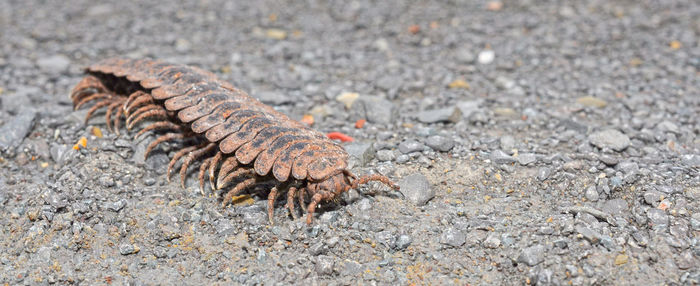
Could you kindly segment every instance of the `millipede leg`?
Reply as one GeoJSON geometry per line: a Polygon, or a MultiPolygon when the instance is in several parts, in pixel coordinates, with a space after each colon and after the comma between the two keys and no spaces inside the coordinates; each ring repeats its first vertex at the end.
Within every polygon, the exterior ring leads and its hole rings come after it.
{"type": "Polygon", "coordinates": [[[214,181],[216,169],[217,169],[218,165],[221,160],[223,156],[223,153],[219,150],[213,158],[212,157],[212,162],[209,167],[209,174],[210,186],[212,190],[212,191],[216,190],[216,186],[214,181]]]}
{"type": "Polygon", "coordinates": [[[310,225],[312,221],[313,217],[313,215],[318,204],[324,197],[322,194],[316,193],[312,198],[312,202],[309,204],[308,209],[307,217],[306,221],[307,225],[310,225]]]}
{"type": "Polygon", "coordinates": [[[214,143],[210,143],[203,146],[200,145],[199,149],[193,151],[188,154],[183,161],[182,165],[180,169],[181,186],[185,189],[185,181],[187,173],[187,169],[192,162],[193,161],[210,152],[218,146],[214,143]]]}
{"type": "Polygon", "coordinates": [[[116,111],[113,127],[114,125],[114,131],[118,136],[120,133],[119,131],[121,119],[123,112],[123,108],[117,108],[117,113],[116,111]]]}
{"type": "Polygon", "coordinates": [[[169,121],[159,121],[149,125],[138,132],[135,136],[135,138],[137,138],[149,131],[160,130],[181,130],[182,128],[181,126],[169,121]]]}
{"type": "Polygon", "coordinates": [[[166,141],[174,139],[183,139],[184,135],[181,133],[168,133],[166,134],[161,136],[157,138],[152,142],[148,145],[146,151],[144,155],[144,159],[148,158],[149,153],[159,144],[166,141]]]}
{"type": "Polygon", "coordinates": [[[238,166],[238,162],[237,160],[234,156],[230,156],[225,159],[220,168],[217,178],[216,189],[219,189],[222,185],[222,183],[224,179],[230,171],[234,169],[238,166]]]}
{"type": "Polygon", "coordinates": [[[166,172],[166,177],[168,181],[169,183],[170,181],[171,173],[172,169],[179,159],[186,154],[195,150],[199,147],[195,146],[188,146],[190,147],[186,147],[175,153],[173,157],[170,161],[166,172]]]}
{"type": "Polygon", "coordinates": [[[277,198],[278,194],[278,189],[279,185],[272,188],[268,196],[267,205],[268,219],[270,223],[270,226],[274,224],[273,220],[274,214],[274,204],[277,198]]]}
{"type": "Polygon", "coordinates": [[[126,109],[124,112],[127,116],[126,122],[127,126],[131,126],[130,122],[139,116],[139,115],[149,111],[152,110],[162,109],[163,108],[158,105],[152,104],[144,106],[143,106],[137,109],[132,113],[128,113],[126,109]]]}
{"type": "Polygon", "coordinates": [[[162,117],[167,118],[167,112],[165,109],[161,108],[160,109],[156,109],[150,110],[140,114],[137,118],[132,121],[127,125],[127,129],[131,129],[137,123],[147,118],[156,117],[162,117]]]}
{"type": "Polygon", "coordinates": [[[130,94],[125,102],[122,109],[126,109],[130,106],[131,102],[140,97],[144,95],[148,95],[148,94],[140,90],[139,90],[130,94]]]}
{"type": "Polygon", "coordinates": [[[199,186],[201,195],[205,196],[204,189],[204,180],[205,174],[209,165],[212,163],[212,157],[205,159],[200,166],[199,172],[198,174],[199,186]]]}
{"type": "Polygon", "coordinates": [[[118,100],[110,104],[107,109],[105,116],[105,118],[107,125],[107,129],[113,132],[113,126],[111,117],[113,113],[113,111],[121,105],[124,99],[123,100],[123,97],[118,100]]]}
{"type": "Polygon", "coordinates": [[[303,188],[299,189],[298,197],[300,206],[301,207],[303,212],[306,212],[307,210],[305,202],[306,188],[303,188]]]}
{"type": "Polygon", "coordinates": [[[246,169],[240,168],[228,174],[224,177],[219,177],[217,180],[217,189],[219,189],[223,188],[230,182],[239,177],[243,175],[249,175],[254,173],[254,170],[250,169],[246,169]]]}
{"type": "Polygon", "coordinates": [[[104,98],[108,98],[112,97],[112,95],[105,93],[97,93],[81,98],[78,103],[73,106],[76,110],[81,108],[82,106],[83,105],[91,101],[98,99],[104,98]]]}
{"type": "Polygon", "coordinates": [[[222,203],[222,207],[224,207],[229,203],[230,203],[233,197],[237,195],[242,191],[247,188],[255,184],[256,180],[255,178],[249,178],[247,179],[242,181],[230,190],[225,195],[222,203]]]}
{"type": "Polygon", "coordinates": [[[94,76],[88,75],[83,78],[75,87],[71,92],[70,97],[72,99],[85,96],[92,94],[106,91],[106,89],[100,80],[94,76]]]}
{"type": "Polygon", "coordinates": [[[294,219],[294,220],[298,219],[298,217],[295,210],[294,201],[294,197],[297,191],[297,187],[290,187],[287,194],[287,200],[286,207],[289,213],[294,219]]]}
{"type": "Polygon", "coordinates": [[[139,96],[129,103],[129,105],[125,105],[125,112],[126,114],[130,114],[131,110],[145,103],[153,103],[153,99],[151,95],[146,93],[143,93],[143,94],[139,96]]]}
{"type": "Polygon", "coordinates": [[[356,180],[352,182],[351,188],[354,189],[358,187],[359,185],[364,184],[370,181],[378,181],[383,183],[389,186],[394,189],[398,190],[399,186],[393,182],[387,177],[379,174],[371,174],[373,175],[369,175],[363,176],[356,180]]]}
{"type": "Polygon", "coordinates": [[[85,118],[85,123],[87,124],[88,121],[97,110],[104,107],[109,105],[113,103],[113,101],[108,100],[104,100],[97,103],[89,109],[89,110],[85,118]]]}

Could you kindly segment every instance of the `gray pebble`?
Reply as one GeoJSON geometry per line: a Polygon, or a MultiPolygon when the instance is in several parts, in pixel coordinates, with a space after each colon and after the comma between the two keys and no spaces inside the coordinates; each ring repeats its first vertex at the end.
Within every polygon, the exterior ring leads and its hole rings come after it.
{"type": "Polygon", "coordinates": [[[450,151],[454,146],[454,141],[450,138],[438,135],[435,135],[428,137],[425,142],[427,146],[428,146],[437,151],[446,152],[450,151]]]}
{"type": "Polygon", "coordinates": [[[445,232],[444,231],[440,238],[440,243],[448,245],[453,247],[457,247],[462,246],[465,242],[466,244],[466,237],[463,232],[453,227],[449,227],[445,232]]]}
{"type": "Polygon", "coordinates": [[[119,250],[120,254],[124,255],[128,255],[137,253],[140,251],[139,247],[131,244],[122,244],[119,246],[119,250]]]}
{"type": "Polygon", "coordinates": [[[376,152],[371,143],[364,143],[355,142],[345,145],[344,147],[347,152],[351,157],[356,159],[360,166],[364,166],[368,163],[374,158],[376,152]]]}
{"type": "Polygon", "coordinates": [[[406,235],[400,235],[397,239],[395,243],[395,248],[398,250],[406,249],[412,242],[412,238],[410,236],[406,235]]]}
{"type": "Polygon", "coordinates": [[[460,109],[456,107],[450,107],[446,108],[422,111],[417,114],[417,118],[419,122],[426,123],[451,122],[458,122],[462,117],[460,109]]]}
{"type": "Polygon", "coordinates": [[[652,229],[657,230],[665,229],[668,227],[669,221],[668,214],[667,216],[666,212],[660,209],[654,208],[652,208],[647,211],[647,217],[651,225],[652,229]]]}
{"type": "Polygon", "coordinates": [[[516,158],[519,164],[524,165],[528,165],[533,163],[536,162],[536,155],[532,153],[521,153],[523,154],[519,154],[516,158]]]}
{"type": "Polygon", "coordinates": [[[628,136],[624,134],[619,131],[612,129],[596,132],[590,135],[588,138],[591,144],[599,148],[604,149],[611,149],[619,152],[625,150],[629,146],[631,142],[628,136]]]}
{"type": "Polygon", "coordinates": [[[274,105],[275,106],[293,102],[293,98],[286,94],[280,92],[268,91],[262,91],[254,94],[254,97],[266,104],[274,105]]]}
{"type": "Polygon", "coordinates": [[[400,164],[402,164],[408,162],[410,160],[410,156],[409,156],[405,154],[402,154],[396,157],[396,162],[400,164]]]}
{"type": "Polygon", "coordinates": [[[601,210],[604,212],[614,216],[620,216],[626,213],[628,213],[628,206],[629,208],[627,201],[626,201],[622,199],[613,199],[607,201],[602,205],[601,210]]]}
{"type": "Polygon", "coordinates": [[[593,202],[597,201],[599,199],[599,195],[597,190],[595,186],[591,186],[586,189],[585,196],[586,199],[593,202]]]}
{"type": "Polygon", "coordinates": [[[144,179],[144,184],[147,186],[151,186],[155,184],[156,183],[156,179],[155,179],[151,177],[144,179]]]}
{"type": "Polygon", "coordinates": [[[518,262],[522,262],[526,264],[531,267],[539,264],[544,261],[545,251],[544,246],[539,244],[523,249],[517,259],[518,262]]]}
{"type": "Polygon", "coordinates": [[[455,53],[455,55],[457,59],[460,63],[466,64],[473,63],[476,58],[475,54],[467,48],[463,47],[458,49],[455,53]]]}
{"type": "Polygon", "coordinates": [[[99,179],[99,184],[104,187],[107,188],[111,187],[115,185],[115,182],[113,178],[109,176],[105,175],[106,176],[101,176],[99,179]]]}
{"type": "Polygon", "coordinates": [[[399,191],[403,194],[406,199],[419,206],[424,205],[431,199],[435,196],[435,191],[431,187],[429,182],[425,176],[419,173],[415,173],[404,178],[397,183],[400,187],[399,191]]]}
{"type": "Polygon", "coordinates": [[[543,181],[550,177],[552,171],[550,168],[546,167],[543,167],[538,170],[537,178],[541,181],[543,181]]]}
{"type": "Polygon", "coordinates": [[[324,255],[319,255],[316,259],[316,268],[315,266],[316,272],[320,275],[329,275],[333,273],[333,271],[334,261],[332,257],[324,255]]]}
{"type": "Polygon", "coordinates": [[[412,139],[409,139],[399,144],[399,151],[404,154],[408,154],[410,153],[424,151],[422,150],[426,147],[425,146],[424,144],[412,139]]]}
{"type": "Polygon", "coordinates": [[[378,152],[377,150],[376,156],[379,161],[393,161],[396,157],[394,151],[390,150],[379,150],[378,152]]]}
{"type": "Polygon", "coordinates": [[[497,248],[501,245],[501,241],[496,233],[492,233],[482,242],[483,246],[489,248],[493,249],[497,248]]]}
{"type": "Polygon", "coordinates": [[[112,210],[110,211],[118,212],[122,209],[127,205],[127,201],[126,199],[122,199],[120,200],[112,203],[108,203],[107,205],[107,209],[112,210]]]}
{"type": "Polygon", "coordinates": [[[384,124],[388,124],[395,118],[394,114],[396,110],[395,105],[390,101],[380,97],[374,96],[360,96],[353,104],[351,108],[351,113],[359,119],[366,119],[368,122],[384,124]]]}
{"type": "Polygon", "coordinates": [[[516,160],[511,156],[507,154],[500,150],[496,150],[491,153],[490,159],[495,163],[498,164],[510,164],[515,162],[516,160]]]}
{"type": "Polygon", "coordinates": [[[0,127],[0,151],[7,151],[10,147],[14,148],[20,145],[31,129],[37,113],[32,110],[26,110],[17,115],[0,127]]]}
{"type": "Polygon", "coordinates": [[[55,76],[67,71],[70,64],[70,60],[66,56],[58,54],[60,55],[54,55],[46,57],[39,58],[37,61],[37,65],[42,71],[55,76]]]}
{"type": "Polygon", "coordinates": [[[513,136],[507,135],[500,138],[500,148],[503,150],[509,151],[515,148],[515,140],[513,136]]]}

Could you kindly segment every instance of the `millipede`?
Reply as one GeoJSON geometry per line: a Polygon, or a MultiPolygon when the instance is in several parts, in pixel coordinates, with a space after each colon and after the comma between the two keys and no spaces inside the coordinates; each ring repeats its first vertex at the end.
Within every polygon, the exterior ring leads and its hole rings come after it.
{"type": "Polygon", "coordinates": [[[99,111],[104,110],[107,129],[119,136],[122,126],[129,130],[140,128],[134,139],[150,132],[159,135],[146,147],[145,158],[161,143],[172,140],[182,140],[182,148],[175,152],[167,167],[166,176],[170,181],[171,173],[178,169],[183,189],[190,165],[199,163],[199,189],[204,195],[207,175],[212,192],[222,190],[224,208],[236,196],[260,183],[275,182],[268,192],[267,207],[269,222],[273,223],[274,205],[279,195],[286,192],[287,200],[285,207],[294,219],[298,218],[295,208],[295,199],[306,214],[306,223],[311,224],[317,205],[322,202],[336,200],[342,193],[372,181],[379,181],[395,189],[400,188],[385,175],[373,174],[358,177],[348,170],[348,154],[342,147],[319,132],[273,109],[226,82],[218,79],[214,74],[196,67],[169,63],[150,59],[127,59],[113,58],[98,62],[86,68],[84,77],[69,94],[75,109],[90,107],[85,118],[86,122],[99,111]],[[181,158],[183,163],[176,167],[181,158]]]}

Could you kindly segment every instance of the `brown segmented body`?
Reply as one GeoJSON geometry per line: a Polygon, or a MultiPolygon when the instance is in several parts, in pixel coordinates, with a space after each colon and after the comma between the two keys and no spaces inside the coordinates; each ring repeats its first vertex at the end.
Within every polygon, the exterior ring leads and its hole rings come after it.
{"type": "Polygon", "coordinates": [[[75,107],[79,108],[90,103],[94,103],[88,113],[86,121],[97,111],[104,108],[108,128],[118,134],[122,116],[126,117],[126,128],[131,129],[150,119],[158,120],[142,128],[137,137],[147,132],[165,132],[148,145],[145,157],[162,142],[177,139],[191,139],[192,144],[175,153],[169,164],[167,175],[169,180],[171,171],[179,160],[184,159],[180,169],[181,180],[183,187],[189,165],[201,161],[198,176],[201,191],[204,192],[204,178],[208,174],[212,190],[218,190],[234,182],[222,201],[224,206],[236,195],[257,183],[271,181],[276,182],[268,196],[268,215],[272,224],[274,202],[280,192],[288,191],[286,207],[295,219],[294,204],[295,195],[304,209],[305,196],[311,196],[311,201],[308,206],[307,223],[311,223],[316,206],[321,202],[335,199],[341,193],[370,181],[379,181],[397,189],[399,188],[385,176],[371,175],[358,178],[346,169],[348,155],[343,148],[320,133],[263,104],[227,83],[219,80],[214,74],[195,67],[176,65],[154,60],[108,59],[86,68],[86,75],[70,94],[75,107]]]}

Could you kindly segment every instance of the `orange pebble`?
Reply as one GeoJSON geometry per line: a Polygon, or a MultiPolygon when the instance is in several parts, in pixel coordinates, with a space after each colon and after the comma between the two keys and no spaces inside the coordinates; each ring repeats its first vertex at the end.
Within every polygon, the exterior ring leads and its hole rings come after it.
{"type": "Polygon", "coordinates": [[[411,25],[410,27],[409,25],[408,31],[412,34],[416,34],[420,32],[420,26],[416,25],[411,25]]]}
{"type": "Polygon", "coordinates": [[[314,118],[313,116],[309,114],[304,114],[301,120],[301,122],[309,126],[312,126],[314,123],[314,118]]]}
{"type": "Polygon", "coordinates": [[[363,127],[366,122],[366,120],[364,119],[360,119],[355,122],[355,128],[359,129],[363,128],[363,127]]]}
{"type": "Polygon", "coordinates": [[[355,140],[351,137],[347,135],[340,132],[331,132],[327,134],[327,137],[333,140],[339,140],[343,142],[351,142],[355,140]]]}

